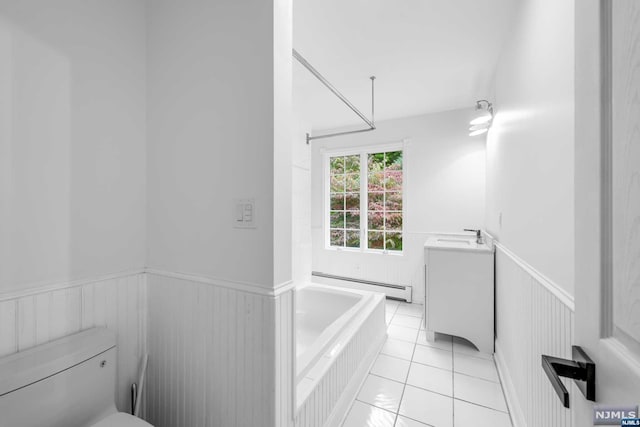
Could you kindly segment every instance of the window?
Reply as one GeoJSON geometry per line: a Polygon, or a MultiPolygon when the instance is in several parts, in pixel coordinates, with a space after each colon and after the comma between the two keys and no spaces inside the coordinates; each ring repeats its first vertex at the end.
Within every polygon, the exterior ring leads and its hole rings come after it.
{"type": "Polygon", "coordinates": [[[359,248],[360,244],[360,155],[355,155],[330,157],[330,238],[331,246],[359,248]]]}
{"type": "Polygon", "coordinates": [[[403,221],[403,152],[400,150],[377,152],[366,151],[328,157],[329,168],[328,231],[328,242],[330,247],[362,249],[385,251],[402,251],[403,245],[402,233],[403,221]]]}

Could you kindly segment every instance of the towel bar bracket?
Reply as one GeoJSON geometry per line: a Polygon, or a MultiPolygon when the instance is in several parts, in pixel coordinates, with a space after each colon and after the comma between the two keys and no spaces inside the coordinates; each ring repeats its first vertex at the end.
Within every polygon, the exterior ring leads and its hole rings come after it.
{"type": "Polygon", "coordinates": [[[573,360],[569,360],[546,355],[541,355],[541,361],[542,367],[550,381],[556,393],[562,402],[565,408],[570,408],[569,393],[559,377],[572,378],[587,400],[595,402],[596,396],[595,388],[596,380],[596,376],[595,363],[588,356],[580,346],[572,346],[572,354],[573,360]]]}

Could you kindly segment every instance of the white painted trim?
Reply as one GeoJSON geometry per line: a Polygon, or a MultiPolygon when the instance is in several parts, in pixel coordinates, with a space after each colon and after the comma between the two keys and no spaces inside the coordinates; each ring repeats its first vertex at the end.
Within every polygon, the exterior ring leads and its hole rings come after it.
{"type": "Polygon", "coordinates": [[[30,286],[26,289],[22,289],[0,293],[0,302],[13,300],[49,292],[65,289],[80,287],[88,284],[127,277],[140,274],[150,274],[174,278],[201,283],[243,291],[249,293],[274,297],[295,288],[295,284],[290,280],[276,285],[272,288],[267,288],[263,286],[255,284],[231,281],[199,275],[165,271],[156,269],[139,269],[108,274],[94,277],[68,281],[59,281],[50,283],[36,284],[30,286]]]}
{"type": "Polygon", "coordinates": [[[352,403],[354,402],[357,395],[376,359],[376,357],[381,350],[387,338],[386,333],[379,338],[379,342],[371,348],[369,352],[362,360],[359,364],[358,368],[345,388],[330,414],[323,425],[327,427],[342,425],[348,413],[352,403]]]}
{"type": "Polygon", "coordinates": [[[239,282],[199,275],[153,269],[146,269],[145,272],[149,274],[205,284],[221,287],[258,295],[275,297],[294,288],[295,284],[290,280],[274,286],[273,288],[268,288],[260,285],[249,283],[239,282]]]}
{"type": "Polygon", "coordinates": [[[38,283],[31,285],[26,289],[22,289],[0,293],[0,302],[7,301],[49,292],[65,289],[84,286],[88,284],[127,277],[140,274],[145,273],[145,269],[135,269],[137,270],[132,270],[114,273],[87,278],[68,281],[44,282],[38,283]]]}
{"type": "Polygon", "coordinates": [[[494,358],[502,386],[513,427],[527,427],[524,414],[518,400],[516,391],[508,369],[503,359],[502,352],[498,341],[496,339],[495,344],[495,351],[494,358]]]}
{"type": "Polygon", "coordinates": [[[406,139],[383,142],[378,144],[356,145],[345,147],[332,148],[330,149],[326,148],[323,152],[325,154],[325,158],[339,156],[346,156],[358,154],[365,152],[367,153],[372,152],[379,152],[394,151],[399,149],[403,149],[406,139]]]}
{"type": "MultiPolygon", "coordinates": [[[[370,153],[396,151],[402,151],[404,156],[409,140],[405,138],[399,141],[370,145],[355,146],[347,148],[344,147],[323,151],[322,167],[323,203],[323,228],[324,250],[331,251],[348,251],[356,253],[389,254],[396,256],[404,256],[404,250],[396,251],[372,249],[367,248],[368,224],[367,220],[368,212],[368,188],[367,157],[370,153]],[[330,184],[330,157],[345,156],[356,156],[360,156],[360,228],[360,248],[334,247],[330,246],[330,214],[331,193],[330,184]]],[[[402,173],[404,178],[401,189],[403,206],[402,211],[403,224],[400,232],[403,236],[406,228],[404,222],[406,218],[407,206],[406,194],[408,189],[406,162],[403,161],[402,173]]]]}
{"type": "Polygon", "coordinates": [[[622,361],[625,366],[626,370],[629,374],[640,378],[640,361],[633,352],[628,349],[624,344],[614,337],[610,337],[599,340],[604,353],[610,355],[612,360],[622,361]]]}
{"type": "Polygon", "coordinates": [[[552,281],[541,273],[498,241],[494,241],[496,248],[510,258],[547,290],[572,311],[575,312],[575,306],[574,297],[557,284],[552,281]]]}

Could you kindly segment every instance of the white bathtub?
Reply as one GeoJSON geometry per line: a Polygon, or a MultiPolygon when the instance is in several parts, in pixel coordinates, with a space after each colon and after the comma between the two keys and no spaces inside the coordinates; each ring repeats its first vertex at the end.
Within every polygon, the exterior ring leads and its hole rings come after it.
{"type": "Polygon", "coordinates": [[[342,396],[349,393],[349,388],[357,388],[366,374],[376,352],[386,336],[384,294],[346,289],[309,283],[296,288],[296,368],[298,416],[296,418],[296,426],[322,426],[329,419],[340,417],[339,400],[350,400],[351,396],[342,396]],[[305,421],[305,409],[313,412],[313,416],[305,421]],[[313,394],[320,394],[320,400],[316,402],[313,394]]]}

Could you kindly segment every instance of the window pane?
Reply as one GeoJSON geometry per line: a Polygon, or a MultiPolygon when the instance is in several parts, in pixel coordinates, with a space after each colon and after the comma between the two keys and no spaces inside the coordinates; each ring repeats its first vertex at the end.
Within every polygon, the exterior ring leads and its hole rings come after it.
{"type": "Polygon", "coordinates": [[[384,190],[384,172],[377,172],[375,173],[369,173],[368,176],[368,184],[367,182],[369,192],[374,191],[380,191],[384,190]]]}
{"type": "Polygon", "coordinates": [[[385,209],[389,211],[402,211],[402,192],[387,192],[385,199],[385,209]]]}
{"type": "Polygon", "coordinates": [[[331,194],[330,199],[330,209],[333,210],[343,210],[345,209],[344,200],[344,194],[342,193],[334,193],[336,194],[331,194]]]}
{"type": "Polygon", "coordinates": [[[384,230],[384,213],[382,212],[369,212],[368,215],[368,229],[371,230],[384,230]]]}
{"type": "Polygon", "coordinates": [[[382,232],[370,231],[368,233],[368,248],[373,249],[384,249],[384,233],[382,232]]]}
{"type": "Polygon", "coordinates": [[[359,173],[360,171],[360,156],[358,155],[353,155],[351,156],[346,156],[345,159],[345,172],[348,173],[359,173]]]}
{"type": "Polygon", "coordinates": [[[346,209],[349,210],[359,210],[360,208],[360,194],[358,193],[347,193],[345,194],[346,204],[346,209]]]}
{"type": "Polygon", "coordinates": [[[391,251],[398,251],[402,250],[402,233],[392,232],[387,232],[385,240],[385,249],[391,251]]]}
{"type": "Polygon", "coordinates": [[[346,246],[348,247],[359,248],[360,246],[360,231],[346,231],[346,246]]]}
{"type": "Polygon", "coordinates": [[[357,173],[352,173],[345,175],[345,180],[346,178],[345,185],[346,191],[359,191],[360,189],[360,175],[357,173]]]}
{"type": "Polygon", "coordinates": [[[344,228],[344,213],[343,211],[340,211],[336,212],[331,212],[330,215],[330,227],[333,228],[344,228]]]}
{"type": "Polygon", "coordinates": [[[346,214],[345,224],[345,228],[352,229],[359,229],[360,227],[360,213],[357,211],[347,211],[346,214]]]}
{"type": "Polygon", "coordinates": [[[403,178],[403,151],[394,151],[368,154],[367,161],[367,220],[368,228],[367,243],[369,249],[384,249],[397,251],[402,250],[403,204],[402,196],[403,178]]]}
{"type": "Polygon", "coordinates": [[[344,175],[332,175],[330,179],[330,188],[331,192],[344,192],[344,175]]]}
{"type": "Polygon", "coordinates": [[[330,230],[330,245],[333,246],[344,246],[344,230],[330,230]]]}
{"type": "Polygon", "coordinates": [[[387,212],[385,215],[385,230],[402,230],[402,212],[387,212]]]}
{"type": "Polygon", "coordinates": [[[396,151],[394,152],[389,152],[385,153],[385,169],[402,170],[403,156],[402,151],[396,151]]]}
{"type": "Polygon", "coordinates": [[[386,171],[385,174],[385,189],[388,191],[396,191],[402,189],[402,171],[386,171]]]}
{"type": "Polygon", "coordinates": [[[340,157],[331,157],[330,160],[330,173],[333,174],[340,174],[344,173],[344,159],[341,155],[340,157]]]}
{"type": "Polygon", "coordinates": [[[384,210],[384,193],[380,192],[378,193],[369,193],[368,196],[368,209],[372,211],[380,211],[384,210]]]}
{"type": "Polygon", "coordinates": [[[368,172],[380,172],[384,170],[384,153],[372,153],[368,155],[368,172]]]}

